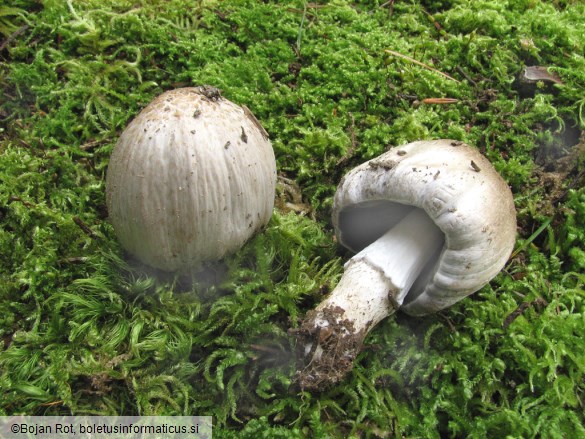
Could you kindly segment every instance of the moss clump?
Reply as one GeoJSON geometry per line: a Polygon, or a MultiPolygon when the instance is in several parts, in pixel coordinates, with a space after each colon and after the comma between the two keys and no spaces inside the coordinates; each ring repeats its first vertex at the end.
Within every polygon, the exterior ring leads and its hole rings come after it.
{"type": "Polygon", "coordinates": [[[583,409],[585,398],[582,339],[584,325],[585,209],[583,138],[585,115],[584,4],[571,1],[486,1],[354,2],[156,1],[52,1],[12,0],[0,8],[0,298],[0,414],[206,414],[214,416],[217,436],[329,437],[402,435],[416,437],[585,437],[583,409]],[[519,220],[519,243],[506,269],[481,292],[441,314],[420,320],[399,315],[374,330],[347,381],[321,394],[297,393],[289,386],[294,375],[291,340],[286,332],[336,284],[345,254],[338,254],[330,234],[329,213],[334,188],[346,170],[390,147],[421,138],[453,138],[478,146],[513,187],[519,220]],[[185,279],[154,272],[129,259],[118,247],[105,210],[104,178],[110,152],[121,130],[153,97],[170,88],[205,84],[217,86],[229,100],[248,106],[271,134],[282,179],[300,190],[287,206],[299,214],[276,212],[266,230],[232,258],[185,279]],[[516,79],[524,65],[549,66],[564,84],[536,88],[527,96],[519,91],[516,79]],[[452,98],[455,103],[437,105],[435,98],[452,98]]]}

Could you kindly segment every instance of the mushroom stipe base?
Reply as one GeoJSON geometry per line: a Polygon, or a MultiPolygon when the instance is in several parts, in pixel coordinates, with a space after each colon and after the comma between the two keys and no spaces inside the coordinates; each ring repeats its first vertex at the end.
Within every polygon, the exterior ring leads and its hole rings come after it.
{"type": "Polygon", "coordinates": [[[308,312],[300,327],[294,331],[297,339],[297,357],[299,362],[295,381],[302,390],[322,391],[339,382],[353,369],[355,357],[361,352],[367,331],[363,330],[356,332],[352,321],[343,318],[345,310],[338,306],[330,306],[319,311],[313,310],[308,312]],[[309,352],[305,351],[309,345],[309,352]],[[320,354],[316,350],[321,350],[320,354]]]}
{"type": "Polygon", "coordinates": [[[501,270],[511,253],[515,239],[516,224],[513,197],[506,183],[487,160],[474,148],[457,141],[442,140],[414,142],[389,151],[349,172],[342,180],[335,194],[332,217],[338,242],[358,252],[344,265],[344,273],[336,287],[301,324],[302,335],[309,338],[301,347],[305,362],[299,373],[299,382],[302,388],[319,389],[338,382],[350,370],[368,332],[378,323],[399,308],[412,315],[427,315],[449,306],[481,288],[501,270]]]}

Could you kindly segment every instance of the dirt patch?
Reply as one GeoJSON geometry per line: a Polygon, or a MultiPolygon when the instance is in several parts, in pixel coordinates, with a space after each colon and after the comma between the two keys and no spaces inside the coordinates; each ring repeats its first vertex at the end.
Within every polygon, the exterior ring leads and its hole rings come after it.
{"type": "Polygon", "coordinates": [[[397,162],[392,160],[373,160],[368,163],[369,167],[375,170],[381,168],[385,170],[390,170],[394,168],[397,164],[397,162]]]}
{"type": "Polygon", "coordinates": [[[221,90],[215,87],[208,85],[204,85],[197,88],[199,93],[204,96],[208,99],[212,101],[218,101],[221,97],[221,90]]]}
{"type": "Polygon", "coordinates": [[[541,211],[546,215],[552,215],[556,213],[558,204],[562,202],[570,189],[581,187],[585,182],[585,173],[583,168],[585,163],[585,131],[581,136],[580,142],[569,149],[567,153],[559,157],[549,160],[540,167],[535,173],[538,180],[538,185],[544,189],[544,196],[541,200],[541,211]]]}
{"type": "MultiPolygon", "coordinates": [[[[562,206],[571,189],[579,188],[585,186],[585,132],[582,132],[578,143],[570,147],[557,155],[539,156],[535,161],[536,165],[532,175],[534,179],[529,182],[524,190],[528,193],[539,193],[534,199],[535,205],[530,208],[542,215],[552,218],[551,226],[555,229],[562,227],[565,222],[566,212],[562,206]]],[[[519,216],[518,221],[519,232],[521,236],[528,237],[539,227],[540,223],[535,223],[532,216],[519,216]]]]}
{"type": "Polygon", "coordinates": [[[308,312],[300,327],[289,332],[297,337],[297,372],[294,380],[302,390],[322,391],[342,380],[353,367],[355,358],[362,349],[364,339],[366,334],[363,330],[356,333],[352,322],[343,318],[344,310],[339,307],[329,307],[319,311],[313,310],[308,312]],[[307,346],[311,347],[307,353],[307,346]]]}
{"type": "Polygon", "coordinates": [[[308,216],[313,219],[315,219],[314,212],[311,205],[303,200],[303,197],[300,186],[292,179],[288,178],[283,175],[279,174],[277,180],[275,203],[276,208],[280,211],[284,213],[294,212],[299,215],[304,216],[308,216]]]}

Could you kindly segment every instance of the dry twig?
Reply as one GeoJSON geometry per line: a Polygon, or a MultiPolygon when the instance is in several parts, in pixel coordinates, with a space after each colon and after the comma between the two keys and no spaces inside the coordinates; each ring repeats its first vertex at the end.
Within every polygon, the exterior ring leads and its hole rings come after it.
{"type": "Polygon", "coordinates": [[[385,52],[392,55],[406,60],[412,62],[412,63],[422,67],[439,74],[448,79],[456,82],[457,84],[461,82],[445,73],[438,70],[434,68],[415,59],[408,56],[392,50],[386,49],[385,52]]]}
{"type": "Polygon", "coordinates": [[[83,232],[89,236],[94,239],[98,239],[99,237],[94,231],[77,216],[73,216],[73,220],[77,226],[78,225],[81,228],[83,232]]]}
{"type": "Polygon", "coordinates": [[[28,25],[24,25],[20,27],[5,39],[0,46],[0,51],[2,51],[13,41],[20,35],[24,33],[29,27],[28,25]]]}
{"type": "Polygon", "coordinates": [[[439,105],[451,104],[459,102],[459,100],[458,99],[450,98],[426,98],[422,100],[423,105],[424,104],[441,104],[439,105]]]}

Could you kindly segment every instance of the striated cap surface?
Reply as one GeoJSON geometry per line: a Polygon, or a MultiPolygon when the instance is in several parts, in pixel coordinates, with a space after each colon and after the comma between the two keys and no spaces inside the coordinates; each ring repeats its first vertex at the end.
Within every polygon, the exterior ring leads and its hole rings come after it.
{"type": "Polygon", "coordinates": [[[237,250],[256,232],[268,223],[272,213],[276,180],[276,167],[274,153],[267,134],[251,113],[222,97],[216,89],[205,86],[172,90],[160,95],[137,116],[123,132],[111,156],[106,182],[106,195],[109,214],[119,240],[126,249],[146,264],[168,271],[193,269],[203,262],[217,260],[237,250]]]}

